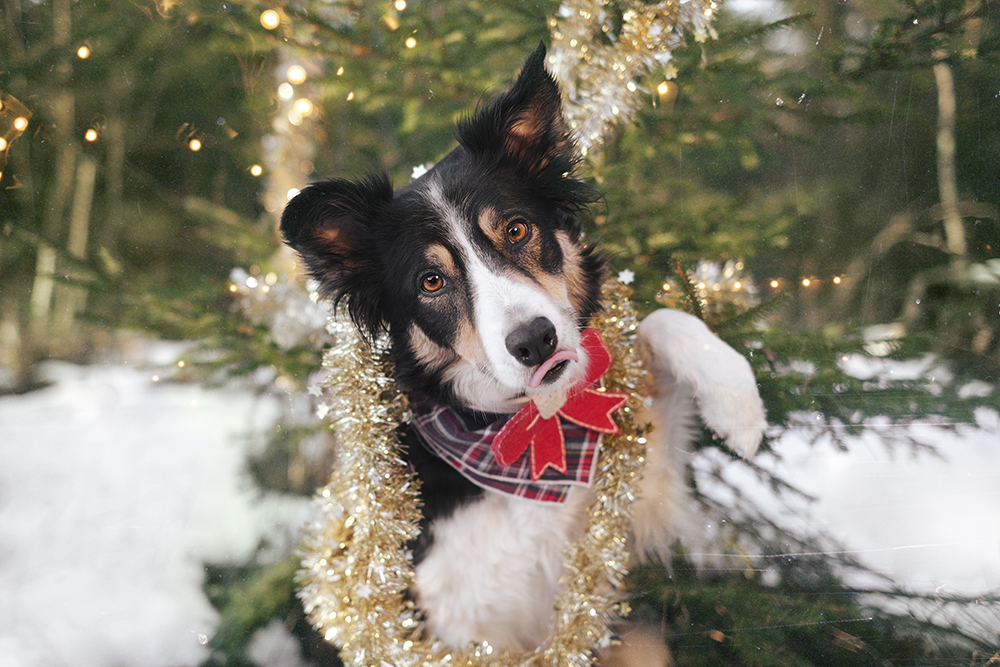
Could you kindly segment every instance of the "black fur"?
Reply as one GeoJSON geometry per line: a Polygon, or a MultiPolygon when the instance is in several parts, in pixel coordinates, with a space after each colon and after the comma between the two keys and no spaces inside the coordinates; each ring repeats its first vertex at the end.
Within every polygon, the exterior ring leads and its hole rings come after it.
{"type": "Polygon", "coordinates": [[[385,286],[373,281],[373,277],[382,275],[382,261],[371,249],[382,243],[389,230],[378,222],[391,218],[394,191],[386,174],[378,174],[359,181],[336,179],[314,184],[306,188],[290,201],[282,215],[281,230],[286,242],[298,252],[312,275],[319,282],[321,295],[332,298],[336,308],[346,298],[350,298],[348,311],[357,328],[371,340],[384,329],[384,302],[385,286]],[[327,240],[320,235],[324,232],[336,232],[338,242],[327,240]]]}
{"type": "Polygon", "coordinates": [[[520,177],[519,181],[530,186],[536,195],[552,203],[571,216],[588,204],[597,200],[597,193],[586,183],[572,176],[579,161],[578,152],[561,113],[561,96],[557,83],[544,68],[545,46],[540,44],[525,63],[518,78],[511,88],[480,109],[472,116],[460,122],[457,129],[459,144],[488,170],[513,169],[520,177]],[[524,133],[514,131],[519,125],[524,127],[524,133]]]}
{"type": "Polygon", "coordinates": [[[448,518],[460,507],[473,501],[483,495],[484,490],[464,477],[453,468],[426,448],[417,432],[410,425],[404,425],[398,430],[403,459],[415,473],[420,482],[419,493],[421,504],[420,534],[409,546],[413,554],[413,565],[419,564],[433,543],[434,536],[431,527],[435,521],[448,518]]]}

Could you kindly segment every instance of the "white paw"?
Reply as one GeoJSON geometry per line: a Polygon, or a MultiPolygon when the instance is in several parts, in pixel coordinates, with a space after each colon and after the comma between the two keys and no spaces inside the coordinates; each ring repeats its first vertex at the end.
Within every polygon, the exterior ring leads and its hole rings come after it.
{"type": "Polygon", "coordinates": [[[691,388],[704,423],[722,438],[733,451],[745,457],[752,455],[759,445],[766,425],[765,412],[751,367],[745,358],[711,332],[700,319],[677,310],[660,309],[647,316],[638,327],[639,348],[646,360],[647,368],[655,378],[660,391],[670,391],[672,385],[683,384],[691,388]]]}

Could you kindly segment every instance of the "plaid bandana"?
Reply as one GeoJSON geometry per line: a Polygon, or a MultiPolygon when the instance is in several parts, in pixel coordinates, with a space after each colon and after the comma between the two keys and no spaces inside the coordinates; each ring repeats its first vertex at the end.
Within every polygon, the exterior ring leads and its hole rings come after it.
{"type": "Polygon", "coordinates": [[[525,451],[511,466],[501,466],[490,449],[494,439],[512,415],[505,415],[484,428],[478,429],[452,408],[420,399],[412,401],[410,405],[413,415],[411,422],[429,449],[465,477],[480,487],[497,490],[523,498],[544,502],[564,502],[572,485],[589,486],[597,459],[601,434],[560,418],[566,449],[567,471],[564,475],[551,467],[546,468],[537,482],[531,479],[530,451],[525,451]]]}

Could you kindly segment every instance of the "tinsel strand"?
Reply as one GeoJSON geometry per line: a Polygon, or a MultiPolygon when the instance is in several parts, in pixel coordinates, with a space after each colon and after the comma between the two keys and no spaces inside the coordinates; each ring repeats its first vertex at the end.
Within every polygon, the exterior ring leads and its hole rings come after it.
{"type": "Polygon", "coordinates": [[[711,24],[718,6],[714,0],[665,0],[661,1],[633,0],[611,3],[604,0],[563,0],[556,18],[550,19],[551,45],[549,65],[565,94],[565,114],[583,152],[600,144],[603,136],[616,126],[628,122],[643,103],[643,95],[648,94],[640,81],[648,73],[661,68],[666,78],[673,78],[677,73],[671,62],[674,52],[685,45],[685,30],[691,30],[699,42],[715,34],[711,24]]]}
{"type": "Polygon", "coordinates": [[[301,550],[300,595],[310,619],[326,638],[340,647],[342,659],[349,665],[421,666],[450,665],[523,667],[557,664],[592,665],[594,649],[611,641],[608,623],[616,609],[612,596],[627,573],[629,510],[644,459],[646,427],[633,420],[643,383],[643,370],[633,347],[637,318],[628,299],[627,288],[616,283],[604,286],[605,308],[593,322],[612,351],[614,362],[605,379],[608,390],[629,392],[634,398],[616,416],[622,433],[604,436],[595,482],[596,500],[589,510],[587,532],[564,553],[564,588],[554,603],[556,627],[548,643],[534,651],[517,655],[495,651],[487,642],[451,648],[430,635],[404,592],[414,583],[412,561],[405,544],[417,535],[420,517],[417,482],[400,460],[395,432],[406,411],[406,400],[391,381],[391,367],[382,348],[370,349],[358,336],[349,322],[332,318],[329,328],[335,342],[323,360],[330,373],[323,385],[323,405],[338,441],[339,457],[329,483],[316,494],[324,517],[309,528],[301,550]]]}

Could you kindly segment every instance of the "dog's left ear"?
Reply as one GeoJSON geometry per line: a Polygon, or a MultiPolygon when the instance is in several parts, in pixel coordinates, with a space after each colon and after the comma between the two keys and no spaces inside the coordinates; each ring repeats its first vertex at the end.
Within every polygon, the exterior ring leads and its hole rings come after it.
{"type": "Polygon", "coordinates": [[[572,170],[577,160],[577,151],[562,113],[562,101],[558,84],[545,67],[546,48],[541,42],[525,63],[515,83],[506,91],[476,112],[474,116],[460,123],[458,130],[459,142],[472,153],[478,155],[491,155],[509,159],[534,176],[551,167],[564,174],[572,170]]]}

